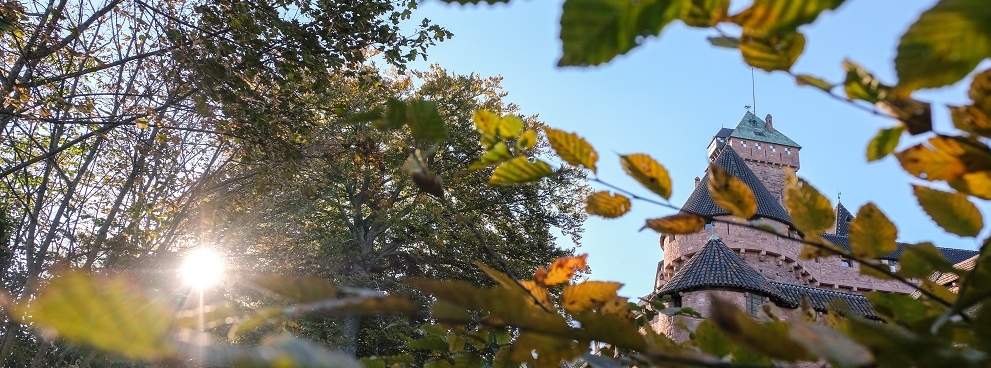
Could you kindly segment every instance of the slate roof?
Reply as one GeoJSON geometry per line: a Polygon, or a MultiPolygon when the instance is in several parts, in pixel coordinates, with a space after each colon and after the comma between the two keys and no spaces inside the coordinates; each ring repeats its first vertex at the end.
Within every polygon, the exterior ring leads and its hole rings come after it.
{"type": "MultiPolygon", "coordinates": [[[[950,263],[955,264],[965,261],[977,255],[979,251],[960,249],[936,247],[950,263]]],[[[848,251],[851,251],[848,236],[842,236],[834,234],[823,234],[824,238],[834,244],[839,246],[848,251]]],[[[910,244],[902,243],[898,243],[896,249],[892,252],[879,258],[890,260],[895,260],[899,259],[901,255],[910,244]]]]}
{"type": "Polygon", "coordinates": [[[735,129],[725,128],[721,128],[714,137],[719,138],[725,138],[730,137],[734,130],[735,129]]]}
{"type": "Polygon", "coordinates": [[[843,203],[838,203],[835,212],[836,221],[834,234],[845,236],[848,235],[850,222],[852,221],[853,215],[841,204],[843,203]]]}
{"type": "MultiPolygon", "coordinates": [[[[756,217],[772,219],[792,226],[789,215],[767,189],[760,180],[733,149],[724,149],[715,160],[714,163],[725,169],[750,187],[756,197],[757,205],[756,217]]],[[[681,210],[705,217],[710,217],[722,215],[729,215],[730,213],[715,204],[707,188],[708,175],[705,175],[683,206],[681,210]]]]}
{"type": "Polygon", "coordinates": [[[743,117],[738,125],[730,136],[736,138],[789,146],[798,148],[802,147],[783,134],[777,129],[773,129],[773,132],[768,132],[765,127],[765,121],[757,117],[752,113],[749,110],[743,117]]]}
{"type": "Polygon", "coordinates": [[[880,319],[865,296],[857,294],[839,292],[830,290],[776,282],[770,282],[798,306],[803,296],[807,297],[815,310],[822,312],[832,309],[832,304],[834,300],[839,299],[845,302],[853,312],[868,318],[880,319]]]}
{"type": "Polygon", "coordinates": [[[713,289],[724,289],[751,292],[767,297],[778,304],[795,307],[798,303],[792,303],[793,299],[788,298],[765,278],[745,262],[739,255],[728,248],[718,236],[713,235],[705,245],[690,259],[676,273],[656,294],[661,295],[690,291],[713,289]]]}

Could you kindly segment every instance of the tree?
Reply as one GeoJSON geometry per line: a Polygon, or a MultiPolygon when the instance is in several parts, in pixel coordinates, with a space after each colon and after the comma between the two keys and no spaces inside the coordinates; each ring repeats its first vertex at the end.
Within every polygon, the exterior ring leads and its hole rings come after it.
{"type": "MultiPolygon", "coordinates": [[[[0,143],[0,194],[5,204],[2,217],[4,225],[0,280],[9,296],[21,301],[34,299],[31,286],[49,280],[54,265],[65,265],[93,271],[130,270],[173,263],[174,251],[191,245],[188,227],[192,207],[215,189],[217,174],[265,143],[259,137],[271,136],[268,146],[288,147],[293,142],[264,119],[249,121],[230,119],[217,111],[242,111],[246,104],[230,107],[211,90],[221,84],[230,104],[250,100],[257,82],[271,82],[291,69],[301,74],[322,72],[362,60],[369,50],[386,50],[389,61],[401,65],[447,33],[425,20],[409,37],[400,35],[396,22],[411,15],[410,4],[388,1],[333,3],[322,2],[236,3],[113,0],[84,3],[65,1],[6,2],[0,6],[0,126],[4,136],[0,143]],[[235,65],[234,71],[248,71],[226,79],[229,83],[205,82],[200,76],[215,71],[216,58],[227,57],[225,66],[235,64],[234,55],[254,63],[235,65]],[[247,29],[229,26],[228,17],[244,19],[246,11],[267,22],[248,24],[247,29]],[[297,51],[299,58],[275,60],[268,56],[277,49],[297,51]],[[309,19],[288,19],[290,7],[309,19]]],[[[73,361],[90,362],[95,354],[50,344],[27,332],[31,327],[12,318],[8,310],[3,319],[0,358],[9,366],[40,366],[73,361]]],[[[253,101],[251,108],[269,111],[281,101],[253,101]]],[[[148,276],[149,282],[166,277],[148,276]]]]}
{"type": "MultiPolygon", "coordinates": [[[[477,135],[469,118],[471,112],[483,108],[514,112],[517,107],[504,103],[498,78],[450,75],[438,66],[427,71],[389,77],[377,76],[371,68],[358,77],[342,76],[331,82],[343,97],[326,102],[345,107],[344,111],[371,109],[389,104],[389,98],[433,103],[449,138],[437,146],[397,131],[380,132],[376,122],[349,122],[347,112],[316,125],[302,150],[306,154],[287,176],[284,171],[259,172],[283,163],[266,160],[249,169],[254,177],[249,187],[231,188],[231,199],[212,200],[204,207],[235,209],[219,217],[228,217],[229,224],[214,223],[213,227],[231,230],[215,235],[220,243],[231,242],[232,254],[251,254],[260,267],[250,271],[326,277],[342,284],[395,292],[411,290],[399,282],[404,277],[425,277],[466,280],[476,284],[490,283],[472,262],[482,261],[520,275],[568,253],[555,245],[554,229],[578,242],[584,213],[579,205],[585,190],[578,171],[564,171],[554,180],[521,187],[493,187],[485,184],[489,176],[466,168],[481,152],[477,135]],[[419,153],[435,175],[452,184],[442,194],[421,192],[403,170],[412,150],[424,147],[419,153]]],[[[396,335],[375,337],[379,348],[359,343],[360,323],[386,325],[379,320],[343,319],[344,333],[342,350],[360,355],[392,355],[401,352],[402,343],[396,335]]],[[[330,340],[325,322],[306,333],[321,340],[330,340]]],[[[533,118],[527,118],[526,126],[535,127],[542,125],[533,118]]],[[[546,151],[546,147],[535,147],[532,154],[546,151]]],[[[362,335],[375,334],[375,330],[367,330],[362,335]]]]}

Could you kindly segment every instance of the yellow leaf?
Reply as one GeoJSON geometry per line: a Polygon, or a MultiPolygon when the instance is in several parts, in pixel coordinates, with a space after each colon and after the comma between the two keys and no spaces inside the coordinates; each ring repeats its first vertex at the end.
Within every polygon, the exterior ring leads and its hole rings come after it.
{"type": "Polygon", "coordinates": [[[872,203],[868,203],[860,208],[849,228],[849,241],[852,253],[857,257],[866,258],[878,258],[893,252],[897,247],[897,229],[878,207],[872,203]]]}
{"type": "Polygon", "coordinates": [[[982,172],[967,173],[962,175],[956,179],[948,182],[951,187],[959,192],[971,195],[983,199],[991,199],[991,172],[987,171],[980,171],[982,172]]]}
{"type": "Polygon", "coordinates": [[[785,204],[795,227],[806,235],[821,233],[834,225],[835,217],[830,201],[806,181],[797,177],[792,170],[787,170],[786,177],[785,204]]]}
{"type": "Polygon", "coordinates": [[[986,113],[976,106],[950,106],[951,116],[955,127],[961,130],[980,135],[987,136],[991,135],[991,120],[986,113]]]}
{"type": "Polygon", "coordinates": [[[535,162],[531,162],[525,157],[519,156],[510,160],[503,162],[496,167],[489,181],[491,185],[509,184],[529,182],[535,181],[553,173],[553,169],[546,162],[539,160],[535,160],[535,162]]]}
{"type": "Polygon", "coordinates": [[[587,197],[586,204],[586,209],[587,213],[607,218],[616,218],[621,216],[628,212],[631,207],[631,203],[629,199],[621,194],[614,194],[607,191],[601,191],[592,194],[587,197]]]}
{"type": "Polygon", "coordinates": [[[587,253],[577,257],[561,257],[556,259],[549,267],[549,269],[539,268],[537,269],[534,280],[542,285],[551,286],[562,284],[570,281],[577,269],[578,270],[588,271],[588,267],[586,263],[587,253]]]}
{"type": "Polygon", "coordinates": [[[520,135],[516,142],[516,148],[519,150],[525,149],[533,147],[537,142],[537,138],[536,133],[533,129],[528,129],[520,135]]]}
{"type": "Polygon", "coordinates": [[[801,25],[813,22],[823,11],[836,9],[844,1],[840,0],[794,0],[786,1],[764,0],[755,0],[750,7],[733,16],[731,20],[744,28],[747,32],[763,35],[788,32],[796,29],[801,25]]]}
{"type": "Polygon", "coordinates": [[[920,204],[928,215],[941,227],[948,232],[962,236],[977,236],[983,227],[983,217],[975,205],[969,201],[965,195],[940,191],[917,185],[913,185],[913,190],[920,204]]]}
{"type": "MultiPolygon", "coordinates": [[[[553,309],[554,307],[551,301],[550,296],[549,290],[545,287],[532,280],[525,280],[519,282],[536,300],[541,306],[547,309],[553,309]]],[[[531,302],[534,300],[530,300],[531,302]]]]}
{"type": "Polygon", "coordinates": [[[670,176],[665,168],[648,155],[640,153],[621,156],[621,163],[624,171],[635,179],[643,186],[665,199],[670,199],[672,187],[670,176]]]}
{"type": "Polygon", "coordinates": [[[508,148],[505,143],[500,141],[496,143],[482,155],[478,161],[469,166],[468,170],[480,170],[490,166],[510,159],[512,156],[508,148]]]}
{"type": "Polygon", "coordinates": [[[618,289],[624,285],[617,282],[591,281],[587,281],[582,283],[574,285],[565,285],[562,295],[562,305],[565,310],[569,312],[574,313],[590,311],[597,308],[616,297],[618,289]]]}
{"type": "Polygon", "coordinates": [[[746,184],[718,165],[712,163],[709,167],[709,176],[707,182],[707,187],[715,203],[735,216],[746,219],[753,217],[757,209],[756,199],[751,189],[746,184]]]}
{"type": "Polygon", "coordinates": [[[500,138],[515,138],[521,134],[523,126],[523,121],[518,117],[514,115],[507,115],[499,120],[497,127],[497,133],[500,138]]]}
{"type": "Polygon", "coordinates": [[[633,319],[634,315],[629,306],[628,299],[625,297],[616,296],[606,302],[599,310],[600,313],[604,315],[614,315],[624,319],[633,319]]]}
{"type": "Polygon", "coordinates": [[[932,138],[925,144],[916,145],[896,154],[903,168],[910,173],[922,179],[931,181],[942,180],[949,181],[954,180],[967,173],[991,170],[991,149],[977,140],[958,136],[937,136],[932,138]]]}
{"type": "Polygon", "coordinates": [[[498,127],[501,120],[498,115],[490,111],[479,109],[481,110],[476,110],[473,116],[473,121],[478,131],[485,136],[495,137],[498,132],[498,127]]]}
{"type": "Polygon", "coordinates": [[[134,359],[145,360],[155,360],[168,355],[172,349],[168,336],[175,314],[167,305],[144,295],[139,288],[131,283],[130,278],[122,275],[106,276],[88,274],[81,271],[74,270],[57,274],[38,291],[37,297],[15,306],[16,314],[26,316],[26,322],[30,322],[47,332],[73,342],[83,344],[134,359]]]}
{"type": "Polygon", "coordinates": [[[545,126],[544,130],[547,136],[551,146],[560,157],[566,162],[572,165],[578,166],[580,165],[590,169],[594,174],[597,170],[595,165],[598,158],[598,154],[590,144],[583,138],[573,133],[569,133],[551,128],[545,126]]]}
{"type": "Polygon", "coordinates": [[[700,231],[704,228],[705,221],[702,217],[688,213],[679,213],[677,214],[655,219],[650,219],[646,220],[645,228],[649,228],[663,234],[691,234],[700,231]]]}

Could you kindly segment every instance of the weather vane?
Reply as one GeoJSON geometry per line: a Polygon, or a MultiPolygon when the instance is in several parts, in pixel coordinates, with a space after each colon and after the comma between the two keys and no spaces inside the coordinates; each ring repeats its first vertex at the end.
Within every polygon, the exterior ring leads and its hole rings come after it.
{"type": "Polygon", "coordinates": [[[751,108],[751,105],[745,105],[745,109],[749,112],[751,108]]]}

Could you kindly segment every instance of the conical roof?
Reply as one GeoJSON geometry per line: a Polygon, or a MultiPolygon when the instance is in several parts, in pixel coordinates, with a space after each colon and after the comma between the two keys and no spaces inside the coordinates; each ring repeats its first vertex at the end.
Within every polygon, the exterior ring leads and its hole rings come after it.
{"type": "Polygon", "coordinates": [[[713,235],[705,245],[690,259],[675,274],[656,294],[660,295],[691,291],[711,289],[725,289],[751,292],[768,297],[777,304],[791,306],[795,305],[786,295],[750,266],[737,254],[727,247],[718,236],[713,235]]]}
{"type": "Polygon", "coordinates": [[[797,143],[786,136],[777,129],[767,130],[765,124],[765,120],[759,118],[749,111],[743,117],[738,125],[734,130],[730,137],[738,138],[742,139],[801,148],[797,143]]]}
{"type": "Polygon", "coordinates": [[[838,203],[835,211],[835,215],[836,221],[834,234],[844,236],[848,235],[850,221],[851,223],[853,219],[853,215],[841,204],[843,203],[838,203]]]}
{"type": "MultiPolygon", "coordinates": [[[[726,147],[719,155],[714,162],[745,183],[754,193],[757,203],[757,210],[755,217],[772,219],[792,226],[789,215],[738,154],[732,148],[726,147]]],[[[705,217],[710,217],[722,215],[729,215],[730,213],[716,205],[707,188],[708,175],[705,175],[683,206],[681,210],[705,217]]]]}

